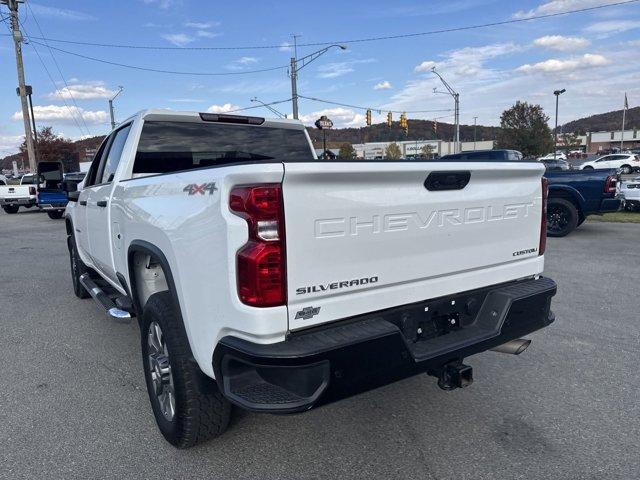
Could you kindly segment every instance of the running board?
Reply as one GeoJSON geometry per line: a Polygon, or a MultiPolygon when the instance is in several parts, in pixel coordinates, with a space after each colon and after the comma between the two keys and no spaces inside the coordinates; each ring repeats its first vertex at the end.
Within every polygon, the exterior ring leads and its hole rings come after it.
{"type": "Polygon", "coordinates": [[[132,317],[132,313],[119,307],[117,303],[124,305],[131,304],[130,300],[127,299],[122,301],[118,298],[115,302],[108,294],[91,279],[88,273],[86,273],[80,276],[79,280],[81,284],[87,291],[98,305],[103,308],[111,319],[121,323],[129,323],[132,317]]]}

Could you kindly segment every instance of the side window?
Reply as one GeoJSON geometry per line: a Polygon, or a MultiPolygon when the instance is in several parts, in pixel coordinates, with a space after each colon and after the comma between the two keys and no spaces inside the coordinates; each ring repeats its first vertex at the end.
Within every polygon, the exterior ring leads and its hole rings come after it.
{"type": "Polygon", "coordinates": [[[605,156],[597,160],[597,163],[602,162],[606,162],[612,160],[613,160],[612,156],[605,156]]]}
{"type": "Polygon", "coordinates": [[[116,131],[107,151],[106,157],[101,163],[98,184],[110,183],[113,179],[120,161],[121,155],[131,127],[131,124],[128,125],[116,131]]]}
{"type": "Polygon", "coordinates": [[[96,180],[97,174],[101,161],[102,157],[104,154],[107,146],[111,140],[111,136],[106,138],[105,138],[96,153],[92,161],[92,163],[87,173],[87,177],[84,186],[85,188],[96,184],[96,180]]]}

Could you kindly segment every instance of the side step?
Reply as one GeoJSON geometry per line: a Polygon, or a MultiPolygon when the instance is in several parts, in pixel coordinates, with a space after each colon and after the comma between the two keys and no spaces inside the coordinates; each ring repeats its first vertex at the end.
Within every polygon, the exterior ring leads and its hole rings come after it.
{"type": "Polygon", "coordinates": [[[124,323],[128,323],[134,315],[131,301],[128,297],[119,297],[114,300],[99,286],[91,279],[88,272],[80,276],[79,280],[82,285],[92,297],[98,305],[102,307],[107,313],[109,317],[118,322],[124,323]]]}

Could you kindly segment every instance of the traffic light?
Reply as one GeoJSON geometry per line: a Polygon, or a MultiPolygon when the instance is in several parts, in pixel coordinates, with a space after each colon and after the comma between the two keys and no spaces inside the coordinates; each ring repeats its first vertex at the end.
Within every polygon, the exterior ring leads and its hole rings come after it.
{"type": "Polygon", "coordinates": [[[392,125],[392,112],[388,112],[387,117],[387,123],[388,127],[391,127],[392,125]]]}
{"type": "Polygon", "coordinates": [[[371,126],[372,124],[372,113],[370,109],[369,108],[366,112],[366,124],[367,126],[371,126]]]}
{"type": "Polygon", "coordinates": [[[409,134],[408,133],[408,122],[407,120],[406,113],[402,113],[400,117],[400,126],[404,131],[405,135],[409,134]]]}

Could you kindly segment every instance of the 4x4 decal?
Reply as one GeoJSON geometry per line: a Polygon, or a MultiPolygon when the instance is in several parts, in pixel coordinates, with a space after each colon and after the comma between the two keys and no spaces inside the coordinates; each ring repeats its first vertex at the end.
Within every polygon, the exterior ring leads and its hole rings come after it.
{"type": "Polygon", "coordinates": [[[205,192],[209,192],[210,195],[214,193],[217,189],[215,182],[208,182],[210,183],[198,184],[190,184],[184,187],[183,191],[188,193],[191,197],[193,195],[200,194],[205,195],[205,192]]]}

